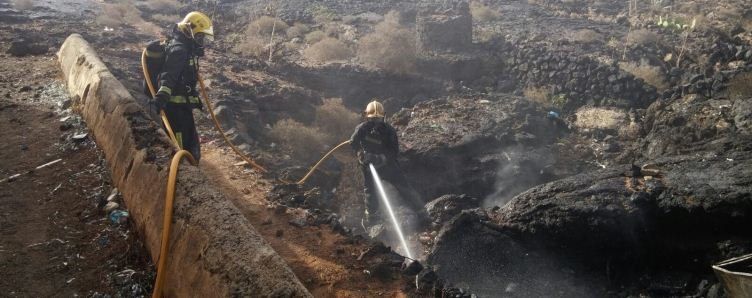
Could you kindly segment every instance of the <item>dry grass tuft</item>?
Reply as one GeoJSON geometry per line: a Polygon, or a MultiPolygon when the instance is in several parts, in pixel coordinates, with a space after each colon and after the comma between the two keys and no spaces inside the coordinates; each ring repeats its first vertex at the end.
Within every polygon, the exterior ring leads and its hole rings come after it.
{"type": "Polygon", "coordinates": [[[737,75],[730,80],[728,88],[730,98],[736,100],[747,99],[752,98],[752,73],[745,73],[737,75]]]}
{"type": "Polygon", "coordinates": [[[580,129],[603,129],[616,130],[628,124],[628,117],[623,111],[605,108],[587,107],[579,109],[576,113],[576,120],[574,126],[580,129]]]}
{"type": "Polygon", "coordinates": [[[296,23],[291,27],[288,28],[286,32],[287,37],[291,39],[294,38],[302,38],[310,31],[310,27],[308,25],[300,23],[296,23]]]}
{"type": "Polygon", "coordinates": [[[320,131],[316,128],[309,125],[305,125],[292,119],[284,119],[279,121],[273,126],[269,135],[274,140],[280,144],[286,149],[290,151],[293,158],[299,161],[308,163],[313,161],[320,156],[330,137],[320,131]]]}
{"type": "Polygon", "coordinates": [[[399,24],[399,17],[398,13],[391,12],[385,16],[385,20],[375,26],[375,30],[371,33],[361,38],[358,47],[358,57],[362,63],[369,66],[378,68],[397,73],[407,73],[414,70],[416,57],[415,36],[414,32],[406,28],[399,24]]]}
{"type": "Polygon", "coordinates": [[[353,56],[353,52],[347,45],[335,38],[327,37],[311,46],[303,51],[303,56],[308,59],[318,62],[328,62],[338,60],[345,60],[349,59],[353,56]]]}
{"type": "Polygon", "coordinates": [[[572,32],[569,37],[570,41],[574,42],[585,43],[595,43],[600,42],[604,40],[604,36],[601,34],[591,29],[583,29],[572,32]]]}
{"type": "Polygon", "coordinates": [[[273,30],[276,35],[280,35],[287,30],[289,26],[283,21],[281,19],[268,16],[262,16],[249,24],[246,28],[245,32],[247,36],[257,36],[261,37],[263,36],[270,37],[273,30]]]}
{"type": "Polygon", "coordinates": [[[340,98],[332,98],[324,100],[323,104],[316,109],[316,119],[313,124],[321,130],[328,133],[330,137],[329,143],[332,144],[341,142],[349,138],[355,126],[359,123],[360,119],[359,115],[351,111],[344,106],[340,98]]]}
{"type": "Polygon", "coordinates": [[[305,35],[305,41],[310,44],[313,44],[318,42],[322,40],[328,36],[323,31],[317,30],[309,33],[305,35]]]}
{"type": "Polygon", "coordinates": [[[625,41],[628,46],[633,47],[642,47],[647,46],[653,44],[659,44],[660,40],[657,34],[647,29],[640,29],[629,32],[627,36],[625,41]]]}
{"type": "Polygon", "coordinates": [[[648,84],[656,88],[659,92],[667,89],[669,86],[666,80],[666,76],[660,67],[651,65],[643,61],[639,64],[632,62],[620,62],[619,67],[623,70],[644,81],[648,84]]]}
{"type": "Polygon", "coordinates": [[[551,89],[548,87],[541,87],[527,86],[523,91],[524,97],[532,101],[540,104],[545,107],[551,107],[551,102],[550,100],[552,93],[551,89]]]}
{"type": "Polygon", "coordinates": [[[96,23],[102,26],[117,28],[124,26],[132,26],[145,33],[157,35],[161,30],[161,28],[152,23],[145,21],[141,16],[141,11],[136,7],[134,2],[129,0],[121,2],[115,4],[111,3],[102,3],[101,6],[102,9],[100,14],[96,18],[96,23]]]}
{"type": "Polygon", "coordinates": [[[17,10],[27,10],[33,8],[34,4],[35,3],[31,0],[12,0],[12,7],[17,10]]]}
{"type": "Polygon", "coordinates": [[[475,20],[481,22],[487,22],[494,21],[500,19],[501,14],[498,10],[490,8],[484,4],[478,1],[474,1],[470,3],[470,11],[474,21],[475,20]]]}

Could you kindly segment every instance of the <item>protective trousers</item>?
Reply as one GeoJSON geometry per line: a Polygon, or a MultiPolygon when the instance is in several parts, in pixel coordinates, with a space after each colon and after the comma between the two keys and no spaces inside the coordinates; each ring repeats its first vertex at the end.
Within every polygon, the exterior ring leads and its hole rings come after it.
{"type": "MultiPolygon", "coordinates": [[[[392,201],[392,206],[401,205],[411,209],[418,213],[422,213],[423,207],[417,192],[408,184],[406,179],[398,165],[393,162],[388,162],[384,165],[376,170],[382,180],[387,182],[396,188],[399,193],[400,201],[392,201]]],[[[378,191],[373,179],[370,169],[367,165],[361,165],[361,169],[364,177],[364,186],[365,206],[369,221],[378,220],[378,214],[381,212],[380,207],[380,199],[378,191]]],[[[389,197],[393,200],[397,199],[389,197]]]]}
{"type": "Polygon", "coordinates": [[[191,106],[186,104],[168,104],[165,109],[165,113],[175,134],[175,136],[180,147],[190,152],[198,163],[200,159],[200,144],[198,134],[196,129],[191,106]]]}

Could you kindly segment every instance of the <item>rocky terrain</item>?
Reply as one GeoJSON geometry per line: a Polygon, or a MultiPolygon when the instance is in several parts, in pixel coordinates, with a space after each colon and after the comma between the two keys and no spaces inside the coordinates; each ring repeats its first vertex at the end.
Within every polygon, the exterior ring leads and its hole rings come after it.
{"type": "MultiPolygon", "coordinates": [[[[1,2],[0,16],[12,29],[1,31],[5,57],[48,54],[70,33],[79,32],[94,45],[117,78],[149,109],[148,98],[142,95],[138,58],[142,45],[181,14],[197,9],[212,13],[219,33],[201,64],[219,120],[235,144],[272,171],[260,176],[238,164],[231,170],[212,168],[225,190],[238,194],[233,201],[273,244],[314,295],[376,295],[382,285],[387,293],[529,297],[679,296],[724,297],[723,290],[709,265],[752,251],[750,183],[752,112],[752,12],[745,1],[486,0],[482,1],[243,1],[131,1],[127,3],[76,1],[60,5],[36,3],[24,8],[21,1],[1,2]],[[361,178],[350,149],[340,151],[302,187],[281,183],[298,180],[325,151],[348,138],[365,104],[375,98],[381,100],[400,137],[400,166],[425,203],[432,223],[408,234],[408,241],[420,250],[421,268],[399,268],[398,256],[383,246],[366,241],[359,221],[362,215],[361,178]],[[242,179],[251,179],[265,186],[246,186],[242,179]],[[320,277],[315,271],[331,272],[335,278],[320,277]],[[325,253],[310,252],[325,242],[325,253]]],[[[206,117],[197,117],[202,136],[216,165],[233,166],[206,117]]],[[[396,247],[387,237],[377,239],[396,247]]]]}

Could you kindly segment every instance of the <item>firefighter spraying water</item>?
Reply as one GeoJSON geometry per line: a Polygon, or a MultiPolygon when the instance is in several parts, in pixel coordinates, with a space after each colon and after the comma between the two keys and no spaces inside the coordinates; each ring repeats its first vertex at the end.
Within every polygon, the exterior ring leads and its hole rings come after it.
{"type": "Polygon", "coordinates": [[[425,218],[423,206],[416,191],[411,188],[401,170],[397,159],[399,151],[398,137],[394,128],[385,121],[384,107],[380,102],[373,100],[367,106],[364,112],[366,120],[357,127],[350,140],[350,144],[357,155],[364,178],[364,194],[365,212],[361,224],[366,231],[370,227],[380,223],[382,217],[377,190],[382,195],[391,217],[395,222],[395,226],[403,244],[404,240],[400,230],[381,183],[382,179],[397,188],[400,200],[399,205],[406,207],[416,214],[420,218],[425,218]],[[377,170],[380,175],[376,174],[377,170]]]}

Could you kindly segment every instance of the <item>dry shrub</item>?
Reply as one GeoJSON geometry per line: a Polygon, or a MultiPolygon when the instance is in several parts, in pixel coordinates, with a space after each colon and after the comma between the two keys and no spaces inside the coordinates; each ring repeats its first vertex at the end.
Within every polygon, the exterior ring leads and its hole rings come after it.
{"type": "Polygon", "coordinates": [[[291,119],[284,119],[277,122],[272,128],[270,133],[270,137],[291,152],[292,157],[299,161],[308,163],[319,157],[327,144],[327,140],[331,138],[311,125],[306,125],[291,119]]]}
{"type": "Polygon", "coordinates": [[[336,12],[329,8],[323,5],[317,5],[309,9],[313,17],[314,22],[319,23],[326,23],[334,21],[337,17],[336,12]]]}
{"type": "Polygon", "coordinates": [[[415,35],[411,30],[403,27],[399,24],[399,14],[391,12],[385,16],[385,20],[375,26],[375,31],[361,38],[358,47],[358,56],[361,61],[368,66],[380,68],[389,71],[399,73],[404,73],[411,72],[414,68],[416,58],[415,35]]]}
{"type": "Polygon", "coordinates": [[[103,26],[114,27],[118,27],[125,24],[134,25],[135,20],[140,20],[142,23],[141,12],[131,3],[119,3],[115,4],[107,3],[103,3],[101,14],[97,16],[96,21],[99,24],[103,26]]]}
{"type": "Polygon", "coordinates": [[[470,3],[470,11],[473,19],[482,22],[486,22],[498,20],[501,16],[501,14],[498,10],[490,8],[484,4],[478,1],[474,1],[470,3]]]}
{"type": "Polygon", "coordinates": [[[270,41],[268,37],[250,36],[245,36],[238,44],[233,47],[233,51],[237,53],[241,53],[244,55],[256,57],[266,57],[269,53],[269,49],[270,41]]]}
{"type": "Polygon", "coordinates": [[[623,70],[644,81],[648,84],[658,89],[658,91],[662,91],[668,88],[669,86],[666,80],[666,77],[661,68],[657,66],[653,66],[649,64],[642,60],[639,64],[632,62],[620,62],[619,67],[623,70]]]}
{"type": "Polygon", "coordinates": [[[153,11],[157,12],[166,13],[177,13],[179,8],[181,7],[181,3],[175,0],[148,0],[147,3],[147,7],[153,11]]]}
{"type": "Polygon", "coordinates": [[[310,31],[310,27],[308,25],[300,23],[296,23],[291,27],[288,28],[286,32],[287,37],[291,39],[297,37],[302,38],[310,31]]]}
{"type": "Polygon", "coordinates": [[[580,108],[576,113],[576,119],[574,126],[580,129],[603,129],[616,130],[628,124],[628,119],[627,114],[620,110],[592,107],[580,108]]]}
{"type": "Polygon", "coordinates": [[[267,57],[270,51],[270,47],[274,45],[272,39],[271,39],[273,31],[275,36],[274,43],[281,41],[280,36],[284,36],[289,26],[280,19],[267,16],[262,16],[249,24],[245,30],[245,36],[233,47],[233,51],[239,53],[260,58],[267,57]]]}
{"type": "Polygon", "coordinates": [[[744,73],[737,75],[730,80],[728,88],[730,98],[735,100],[752,98],[752,73],[744,73]]]}
{"type": "Polygon", "coordinates": [[[340,98],[333,98],[324,100],[323,104],[316,109],[316,119],[314,123],[320,130],[328,132],[331,138],[328,143],[340,142],[349,138],[355,127],[359,122],[360,118],[359,115],[351,111],[344,106],[340,98]]]}
{"type": "Polygon", "coordinates": [[[12,3],[13,8],[17,10],[27,10],[33,8],[34,4],[32,0],[13,0],[12,3]]]}
{"type": "Polygon", "coordinates": [[[716,12],[716,14],[720,20],[724,20],[728,21],[737,19],[741,18],[743,10],[739,7],[735,6],[730,6],[732,7],[719,7],[716,12]]]}
{"type": "Polygon", "coordinates": [[[276,35],[280,34],[288,29],[289,26],[283,21],[281,19],[268,16],[262,16],[249,24],[246,28],[246,36],[263,36],[270,37],[273,30],[276,35]]]}
{"type": "Polygon", "coordinates": [[[631,47],[646,46],[652,44],[658,44],[660,40],[659,41],[659,36],[655,33],[647,29],[638,29],[640,30],[635,30],[628,33],[626,37],[626,44],[631,47]]]}
{"type": "Polygon", "coordinates": [[[318,42],[322,40],[328,36],[323,31],[317,30],[309,33],[305,35],[305,41],[310,44],[313,44],[318,42]]]}
{"type": "Polygon", "coordinates": [[[593,43],[600,42],[604,39],[603,35],[591,29],[583,29],[572,32],[570,36],[570,40],[574,42],[587,43],[593,43]]]}
{"type": "Polygon", "coordinates": [[[550,97],[552,92],[550,88],[546,87],[541,87],[527,86],[523,91],[524,97],[532,101],[540,104],[546,107],[551,107],[550,97]]]}
{"type": "Polygon", "coordinates": [[[339,36],[341,27],[336,23],[330,23],[324,26],[324,31],[327,37],[333,37],[337,38],[339,36]]]}
{"type": "Polygon", "coordinates": [[[345,60],[350,58],[354,55],[347,45],[335,38],[328,37],[314,44],[303,52],[303,56],[308,59],[318,62],[327,62],[337,60],[345,60]]]}
{"type": "Polygon", "coordinates": [[[182,19],[179,15],[175,14],[170,15],[166,14],[155,14],[150,17],[154,20],[154,21],[161,25],[166,25],[176,23],[182,20],[182,19]]]}

